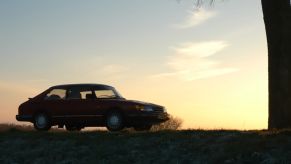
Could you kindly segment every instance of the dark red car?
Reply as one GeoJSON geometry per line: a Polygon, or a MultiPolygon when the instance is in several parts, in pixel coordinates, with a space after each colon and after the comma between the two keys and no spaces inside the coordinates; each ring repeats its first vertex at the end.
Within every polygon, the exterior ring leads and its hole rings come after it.
{"type": "Polygon", "coordinates": [[[49,130],[53,126],[58,125],[59,129],[65,126],[67,130],[80,130],[85,127],[106,126],[109,131],[117,131],[122,129],[125,127],[133,127],[137,130],[149,130],[153,124],[158,124],[168,120],[168,115],[165,108],[162,106],[138,101],[128,100],[124,98],[111,86],[96,84],[71,84],[67,85],[62,85],[54,86],[33,98],[31,98],[19,106],[18,115],[15,116],[18,121],[27,121],[32,122],[36,130],[49,130]]]}

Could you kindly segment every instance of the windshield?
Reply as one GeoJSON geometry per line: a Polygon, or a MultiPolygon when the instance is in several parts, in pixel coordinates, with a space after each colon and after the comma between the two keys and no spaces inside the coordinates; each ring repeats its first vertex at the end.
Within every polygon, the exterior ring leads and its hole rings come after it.
{"type": "Polygon", "coordinates": [[[113,89],[113,90],[118,97],[119,98],[125,98],[115,89],[113,89]]]}

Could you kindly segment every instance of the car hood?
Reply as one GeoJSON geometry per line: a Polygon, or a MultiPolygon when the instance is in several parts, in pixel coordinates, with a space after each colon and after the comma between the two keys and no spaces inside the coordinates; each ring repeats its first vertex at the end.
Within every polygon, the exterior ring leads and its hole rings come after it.
{"type": "Polygon", "coordinates": [[[147,102],[140,101],[136,100],[125,100],[128,102],[134,103],[140,105],[151,106],[155,106],[161,108],[165,108],[163,106],[151,103],[147,102]]]}

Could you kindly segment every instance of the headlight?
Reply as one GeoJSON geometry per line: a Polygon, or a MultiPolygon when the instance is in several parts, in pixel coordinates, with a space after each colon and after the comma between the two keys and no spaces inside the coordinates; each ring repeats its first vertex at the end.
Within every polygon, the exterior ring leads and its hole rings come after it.
{"type": "Polygon", "coordinates": [[[149,112],[153,112],[154,111],[152,107],[150,106],[138,106],[137,104],[136,109],[139,109],[140,111],[149,112]]]}
{"type": "Polygon", "coordinates": [[[165,108],[163,108],[163,112],[166,113],[167,113],[167,109],[165,108]]]}
{"type": "Polygon", "coordinates": [[[152,107],[148,106],[145,106],[145,107],[140,110],[147,112],[151,112],[154,111],[152,107]]]}

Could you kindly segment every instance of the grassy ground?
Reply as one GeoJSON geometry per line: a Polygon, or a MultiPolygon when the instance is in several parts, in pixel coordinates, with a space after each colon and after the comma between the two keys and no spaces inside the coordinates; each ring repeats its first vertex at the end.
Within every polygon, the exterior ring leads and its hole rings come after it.
{"type": "Polygon", "coordinates": [[[125,131],[117,133],[112,133],[105,131],[70,132],[53,130],[48,132],[35,132],[30,126],[21,127],[23,126],[0,125],[0,164],[11,163],[27,163],[31,164],[36,163],[61,163],[65,164],[70,163],[151,163],[186,164],[191,163],[286,163],[291,163],[291,131],[275,131],[271,132],[265,131],[232,131],[218,130],[214,131],[192,130],[170,131],[146,132],[133,132],[125,131]]]}

